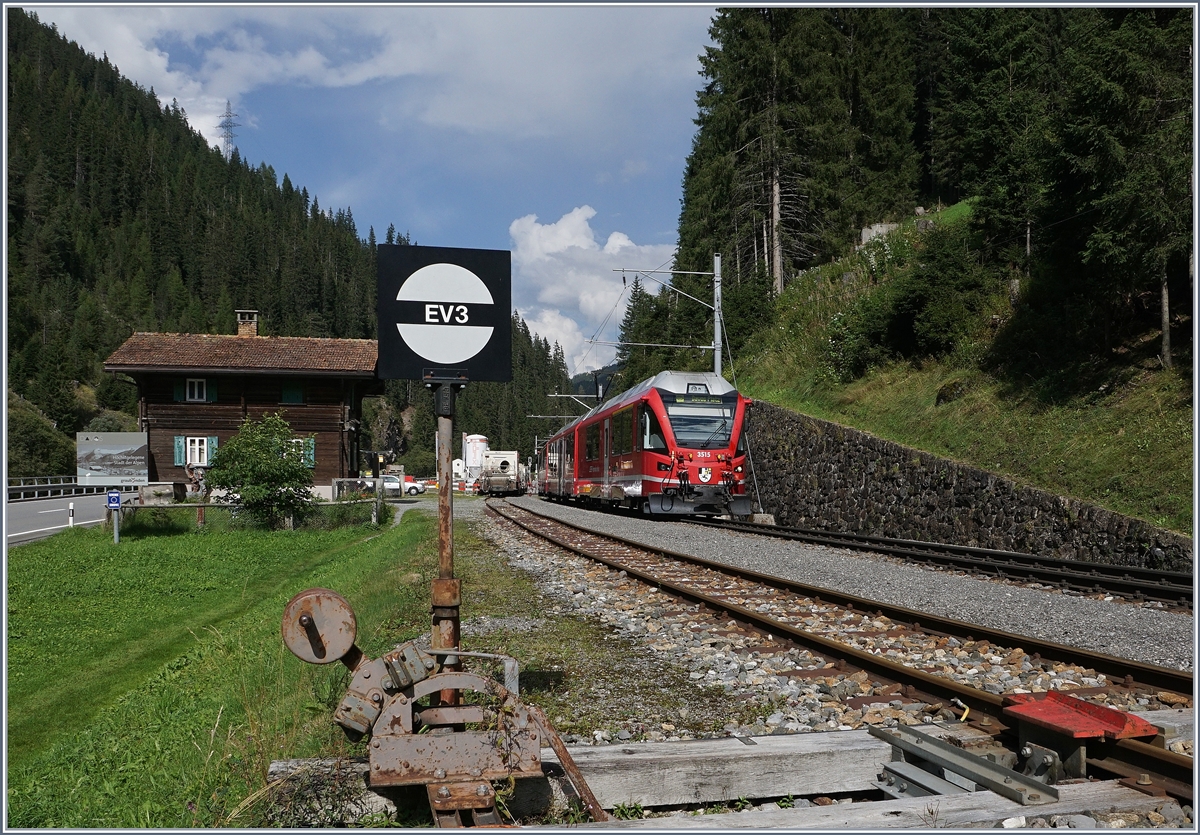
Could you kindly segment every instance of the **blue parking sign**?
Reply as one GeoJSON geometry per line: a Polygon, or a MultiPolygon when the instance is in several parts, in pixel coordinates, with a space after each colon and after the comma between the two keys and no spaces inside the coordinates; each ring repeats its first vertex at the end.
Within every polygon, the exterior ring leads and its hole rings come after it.
{"type": "Polygon", "coordinates": [[[121,492],[116,490],[107,491],[107,509],[120,509],[121,505],[121,492]]]}

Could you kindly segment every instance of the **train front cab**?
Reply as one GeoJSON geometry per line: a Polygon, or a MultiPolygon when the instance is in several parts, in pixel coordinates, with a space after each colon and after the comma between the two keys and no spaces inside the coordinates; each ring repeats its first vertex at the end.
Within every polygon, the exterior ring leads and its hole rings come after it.
{"type": "Polygon", "coordinates": [[[752,508],[745,494],[745,449],[741,430],[749,402],[726,381],[714,374],[691,372],[663,372],[621,395],[613,402],[594,409],[547,442],[543,452],[543,494],[549,498],[622,506],[665,515],[710,514],[748,515],[752,508]]]}
{"type": "Polygon", "coordinates": [[[653,389],[647,396],[640,425],[645,481],[643,509],[648,513],[670,515],[750,515],[753,506],[745,493],[745,445],[742,431],[749,401],[734,391],[716,395],[690,389],[684,392],[653,389]]]}

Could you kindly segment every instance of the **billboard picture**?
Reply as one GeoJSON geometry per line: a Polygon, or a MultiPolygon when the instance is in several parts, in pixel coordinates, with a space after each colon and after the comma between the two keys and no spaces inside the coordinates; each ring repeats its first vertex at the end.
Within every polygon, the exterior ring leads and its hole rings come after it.
{"type": "Polygon", "coordinates": [[[76,432],[77,456],[77,480],[80,485],[105,486],[130,485],[144,485],[148,483],[148,444],[147,433],[131,432],[76,432]]]}

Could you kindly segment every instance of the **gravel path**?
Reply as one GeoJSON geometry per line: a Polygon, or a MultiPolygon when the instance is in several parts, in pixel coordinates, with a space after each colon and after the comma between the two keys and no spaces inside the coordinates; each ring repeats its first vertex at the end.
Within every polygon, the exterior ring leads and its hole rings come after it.
{"type": "Polygon", "coordinates": [[[1135,604],[1089,598],[1005,582],[985,580],[901,563],[885,557],[675,523],[666,523],[583,510],[526,496],[510,501],[566,521],[578,521],[599,531],[792,580],[970,622],[986,623],[991,627],[1165,667],[1192,670],[1194,662],[1195,624],[1191,616],[1162,611],[1153,604],[1135,604]]]}

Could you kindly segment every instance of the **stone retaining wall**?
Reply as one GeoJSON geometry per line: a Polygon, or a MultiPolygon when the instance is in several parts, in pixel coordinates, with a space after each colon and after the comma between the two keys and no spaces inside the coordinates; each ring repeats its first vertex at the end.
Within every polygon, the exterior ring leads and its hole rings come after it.
{"type": "Polygon", "coordinates": [[[751,409],[748,434],[759,496],[765,512],[774,514],[778,524],[1024,552],[1092,562],[1192,571],[1193,540],[1089,504],[1020,485],[996,475],[874,437],[867,433],[756,401],[751,409]]]}

